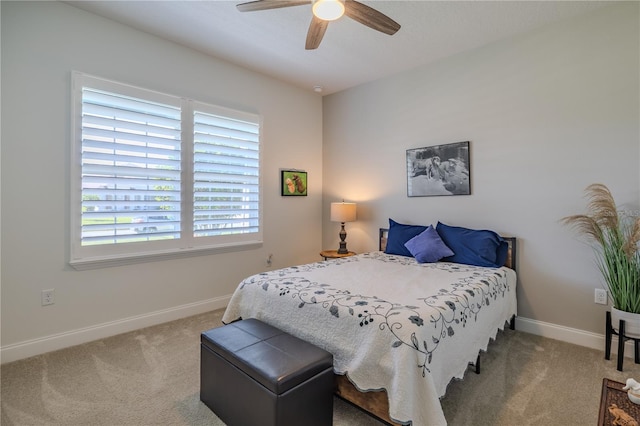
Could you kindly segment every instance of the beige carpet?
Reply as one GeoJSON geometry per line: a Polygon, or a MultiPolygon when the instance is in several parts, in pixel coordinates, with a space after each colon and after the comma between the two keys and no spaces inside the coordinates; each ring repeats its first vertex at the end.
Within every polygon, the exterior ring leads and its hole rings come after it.
{"type": "MultiPolygon", "coordinates": [[[[100,425],[115,426],[176,425],[223,425],[215,415],[199,401],[199,332],[220,325],[221,311],[216,311],[3,365],[1,369],[1,425],[100,425]]],[[[620,381],[632,376],[640,381],[640,367],[627,357],[623,374],[616,371],[615,360],[605,361],[603,351],[592,350],[516,331],[500,332],[482,359],[482,374],[478,375],[469,370],[463,380],[452,381],[441,403],[450,425],[596,425],[602,379],[606,377],[620,381]]],[[[381,425],[378,421],[336,398],[333,424],[347,426],[381,425]]]]}

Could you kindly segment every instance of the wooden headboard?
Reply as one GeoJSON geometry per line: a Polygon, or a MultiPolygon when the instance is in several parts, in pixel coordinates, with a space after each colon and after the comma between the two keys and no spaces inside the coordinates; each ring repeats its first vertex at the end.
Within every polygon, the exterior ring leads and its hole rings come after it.
{"type": "MultiPolygon", "coordinates": [[[[508,243],[509,247],[507,257],[504,266],[516,270],[517,241],[515,237],[505,237],[501,237],[508,243]]],[[[384,251],[386,247],[388,231],[388,228],[379,228],[379,250],[384,251]]]]}

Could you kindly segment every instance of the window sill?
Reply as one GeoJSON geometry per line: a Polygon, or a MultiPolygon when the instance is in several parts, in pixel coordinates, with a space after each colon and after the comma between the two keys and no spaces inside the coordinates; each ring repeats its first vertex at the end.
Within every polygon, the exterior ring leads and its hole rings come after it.
{"type": "Polygon", "coordinates": [[[157,261],[167,260],[207,255],[240,251],[255,249],[262,247],[262,241],[250,241],[241,243],[203,247],[175,250],[158,251],[109,256],[100,256],[71,260],[69,263],[73,268],[80,271],[120,266],[157,261]]]}

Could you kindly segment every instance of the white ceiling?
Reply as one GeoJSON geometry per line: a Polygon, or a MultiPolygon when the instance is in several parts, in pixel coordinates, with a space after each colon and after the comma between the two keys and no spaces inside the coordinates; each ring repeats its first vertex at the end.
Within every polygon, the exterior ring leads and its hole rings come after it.
{"type": "Polygon", "coordinates": [[[70,1],[66,3],[163,38],[310,90],[321,85],[323,96],[428,63],[560,20],[593,10],[611,3],[607,1],[411,1],[361,1],[387,15],[403,26],[393,37],[378,32],[345,17],[331,23],[318,50],[306,51],[304,46],[311,15],[311,5],[241,13],[234,6],[244,1],[212,0],[194,1],[70,1]]]}

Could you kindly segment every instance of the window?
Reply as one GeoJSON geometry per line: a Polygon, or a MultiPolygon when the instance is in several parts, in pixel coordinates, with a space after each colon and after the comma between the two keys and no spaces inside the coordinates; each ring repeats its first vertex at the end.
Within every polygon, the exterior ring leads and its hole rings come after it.
{"type": "Polygon", "coordinates": [[[217,251],[259,246],[262,241],[260,181],[260,162],[259,119],[257,115],[228,109],[130,86],[78,73],[73,73],[72,96],[71,239],[71,264],[79,270],[101,265],[130,263],[141,258],[183,255],[203,250],[217,251]]]}

